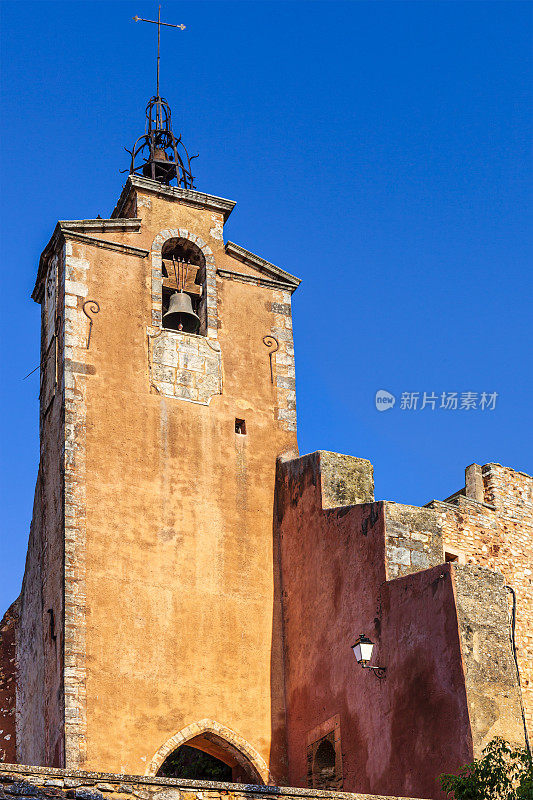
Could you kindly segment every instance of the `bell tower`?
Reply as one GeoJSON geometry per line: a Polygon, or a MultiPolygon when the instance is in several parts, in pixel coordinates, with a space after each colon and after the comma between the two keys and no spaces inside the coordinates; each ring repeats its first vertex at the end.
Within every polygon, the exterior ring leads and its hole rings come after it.
{"type": "Polygon", "coordinates": [[[224,239],[224,225],[235,203],[194,189],[189,158],[179,152],[181,141],[172,134],[168,104],[157,96],[148,103],[146,133],[132,149],[131,172],[110,218],[59,222],[41,257],[33,297],[42,307],[42,364],[40,406],[41,458],[26,573],[21,599],[17,760],[22,763],[155,775],[171,752],[183,742],[222,758],[236,779],[252,783],[281,782],[286,774],[285,721],[278,552],[272,529],[276,456],[296,449],[295,378],[290,299],[300,280],[240,246],[224,239]]]}

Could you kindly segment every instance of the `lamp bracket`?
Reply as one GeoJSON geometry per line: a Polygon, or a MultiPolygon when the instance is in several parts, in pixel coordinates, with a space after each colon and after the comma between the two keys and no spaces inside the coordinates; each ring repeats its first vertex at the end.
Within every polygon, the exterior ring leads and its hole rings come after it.
{"type": "Polygon", "coordinates": [[[386,676],[386,667],[377,666],[373,666],[366,664],[361,667],[365,669],[370,669],[374,671],[374,673],[378,679],[384,679],[386,676]]]}

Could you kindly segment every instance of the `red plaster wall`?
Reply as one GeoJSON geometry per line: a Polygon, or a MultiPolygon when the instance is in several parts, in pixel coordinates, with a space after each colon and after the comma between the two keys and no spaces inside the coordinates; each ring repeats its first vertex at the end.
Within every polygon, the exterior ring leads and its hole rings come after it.
{"type": "Polygon", "coordinates": [[[323,510],[319,453],[279,465],[277,513],[281,548],[286,658],[286,697],[290,786],[306,786],[306,737],[313,728],[339,714],[345,791],[436,797],[441,797],[436,778],[441,772],[458,769],[471,758],[472,750],[454,598],[449,567],[444,565],[387,583],[385,571],[385,535],[382,503],[355,505],[323,510]],[[380,680],[369,670],[364,672],[356,663],[350,646],[362,631],[377,643],[374,662],[387,665],[387,678],[380,680]],[[370,516],[375,521],[362,532],[361,522],[370,516]]]}
{"type": "Polygon", "coordinates": [[[16,700],[16,657],[15,630],[17,614],[16,609],[17,601],[14,602],[6,612],[0,623],[0,762],[14,763],[16,759],[16,739],[15,722],[16,700]]]}
{"type": "MultiPolygon", "coordinates": [[[[445,564],[388,582],[382,593],[381,611],[383,625],[379,658],[387,667],[387,678],[381,682],[378,713],[373,713],[371,780],[372,790],[388,794],[413,795],[424,797],[442,797],[436,779],[442,772],[456,772],[472,759],[473,751],[455,602],[450,565],[445,564]]],[[[369,680],[371,676],[363,675],[359,678],[369,680]]]]}

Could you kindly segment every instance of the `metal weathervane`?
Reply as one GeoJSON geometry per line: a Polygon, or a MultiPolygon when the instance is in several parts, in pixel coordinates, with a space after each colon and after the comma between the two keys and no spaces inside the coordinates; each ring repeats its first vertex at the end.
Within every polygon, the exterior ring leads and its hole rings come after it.
{"type": "Polygon", "coordinates": [[[136,16],[132,18],[136,22],[141,21],[156,25],[158,26],[157,35],[157,68],[156,91],[156,95],[159,99],[160,71],[160,40],[161,26],[177,28],[183,31],[187,27],[183,24],[176,25],[169,23],[161,22],[161,5],[158,6],[158,20],[149,20],[136,16]]]}
{"type": "Polygon", "coordinates": [[[161,30],[162,26],[185,30],[185,24],[174,24],[161,21],[161,6],[159,5],[157,20],[144,19],[137,16],[133,17],[134,22],[144,22],[157,25],[157,50],[156,95],[150,99],[146,109],[146,133],[135,142],[132,150],[127,150],[131,156],[130,174],[140,174],[166,184],[175,179],[179,187],[194,189],[194,179],[191,172],[190,160],[196,156],[190,157],[179,135],[176,139],[172,131],[170,106],[167,101],[160,96],[160,70],[161,30]],[[135,164],[137,157],[145,159],[140,163],[135,164]]]}

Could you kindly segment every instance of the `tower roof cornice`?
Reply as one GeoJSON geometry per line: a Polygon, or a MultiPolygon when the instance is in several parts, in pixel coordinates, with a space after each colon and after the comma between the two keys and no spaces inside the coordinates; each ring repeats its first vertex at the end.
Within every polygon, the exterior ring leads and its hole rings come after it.
{"type": "Polygon", "coordinates": [[[137,175],[129,175],[116,206],[111,215],[112,219],[119,217],[123,211],[131,192],[135,189],[152,193],[170,200],[180,201],[196,207],[208,208],[222,213],[226,222],[236,204],[234,201],[190,189],[163,184],[156,180],[137,175]]]}
{"type": "Polygon", "coordinates": [[[119,231],[139,232],[142,220],[134,218],[122,218],[106,219],[98,218],[94,219],[62,221],[58,222],[50,239],[42,252],[40,257],[36,280],[31,297],[39,304],[42,300],[43,285],[48,271],[50,259],[64,243],[68,239],[77,239],[88,243],[107,247],[111,249],[120,249],[125,252],[143,257],[148,256],[148,251],[128,245],[98,239],[90,234],[99,233],[107,233],[119,231]]]}
{"type": "Polygon", "coordinates": [[[287,272],[241,246],[230,241],[225,244],[225,252],[230,256],[244,264],[253,267],[270,278],[277,279],[280,285],[294,292],[301,282],[301,279],[287,272]]]}

